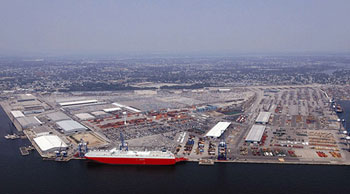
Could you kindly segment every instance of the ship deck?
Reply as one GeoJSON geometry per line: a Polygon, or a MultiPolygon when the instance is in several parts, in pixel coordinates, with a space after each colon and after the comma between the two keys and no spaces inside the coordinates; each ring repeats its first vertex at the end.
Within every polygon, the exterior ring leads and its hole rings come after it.
{"type": "Polygon", "coordinates": [[[172,153],[168,152],[154,151],[131,151],[111,150],[93,150],[84,155],[87,157],[107,157],[126,158],[157,158],[170,159],[174,159],[175,157],[172,153]]]}

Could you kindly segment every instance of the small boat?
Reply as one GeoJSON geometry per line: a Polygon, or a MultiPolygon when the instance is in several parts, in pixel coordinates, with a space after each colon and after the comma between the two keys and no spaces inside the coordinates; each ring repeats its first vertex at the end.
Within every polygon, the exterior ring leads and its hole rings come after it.
{"type": "Polygon", "coordinates": [[[12,140],[20,138],[17,134],[11,134],[13,135],[9,134],[4,136],[6,140],[7,139],[11,139],[12,140]]]}

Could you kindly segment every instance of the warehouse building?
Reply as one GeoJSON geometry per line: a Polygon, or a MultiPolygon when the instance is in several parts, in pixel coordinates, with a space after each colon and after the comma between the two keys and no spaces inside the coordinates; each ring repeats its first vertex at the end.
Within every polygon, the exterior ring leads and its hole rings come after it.
{"type": "Polygon", "coordinates": [[[255,122],[258,124],[267,124],[269,121],[271,114],[270,112],[260,112],[255,122]]]}
{"type": "Polygon", "coordinates": [[[143,112],[135,108],[129,106],[123,105],[119,103],[115,102],[116,103],[111,103],[114,105],[120,108],[123,108],[128,110],[132,112],[139,113],[143,112]]]}
{"type": "Polygon", "coordinates": [[[54,135],[44,135],[42,136],[41,136],[34,138],[34,141],[43,153],[53,152],[55,151],[64,150],[68,148],[67,144],[61,139],[58,136],[54,135]]]}
{"type": "Polygon", "coordinates": [[[51,113],[47,114],[47,117],[51,120],[55,122],[56,122],[64,120],[68,120],[71,118],[69,117],[65,114],[62,112],[53,112],[55,113],[51,113]]]}
{"type": "Polygon", "coordinates": [[[41,113],[45,111],[44,107],[41,105],[31,105],[27,106],[24,106],[24,108],[23,113],[26,114],[32,114],[41,113]]]}
{"type": "Polygon", "coordinates": [[[33,101],[37,100],[36,99],[36,97],[31,94],[20,94],[17,99],[17,102],[33,101]]]}
{"type": "Polygon", "coordinates": [[[125,106],[124,108],[132,112],[139,113],[141,113],[141,111],[135,108],[129,106],[125,106]]]}
{"type": "Polygon", "coordinates": [[[97,100],[82,100],[80,101],[64,102],[59,103],[60,106],[66,106],[81,105],[94,104],[98,102],[97,100]]]}
{"type": "Polygon", "coordinates": [[[267,126],[261,125],[253,125],[248,134],[245,140],[247,142],[256,143],[260,143],[263,135],[265,131],[266,127],[267,126]]]}
{"type": "Polygon", "coordinates": [[[38,118],[34,116],[32,117],[21,117],[17,118],[18,123],[21,125],[22,129],[26,129],[32,127],[41,125],[43,123],[38,119],[36,119],[38,118]]]}
{"type": "Polygon", "coordinates": [[[87,130],[87,128],[79,123],[73,120],[65,120],[57,122],[57,125],[62,129],[65,134],[70,134],[78,132],[85,131],[87,130]]]}
{"type": "Polygon", "coordinates": [[[229,88],[219,88],[218,91],[221,92],[230,92],[232,90],[229,88]]]}
{"type": "Polygon", "coordinates": [[[111,108],[103,109],[103,111],[107,113],[121,111],[121,108],[117,107],[113,108],[111,108]]]}
{"type": "Polygon", "coordinates": [[[34,127],[32,130],[37,137],[45,135],[48,135],[52,133],[48,127],[42,126],[36,126],[38,127],[34,127]]]}
{"type": "Polygon", "coordinates": [[[116,103],[111,103],[114,105],[121,108],[125,107],[126,106],[119,103],[115,102],[116,103]]]}
{"type": "Polygon", "coordinates": [[[218,138],[222,135],[229,126],[232,123],[230,122],[218,122],[205,136],[207,137],[218,138]]]}
{"type": "Polygon", "coordinates": [[[80,114],[75,114],[76,118],[77,117],[81,120],[91,120],[95,118],[94,116],[88,113],[78,113],[80,114]]]}
{"type": "Polygon", "coordinates": [[[20,111],[11,111],[11,113],[13,117],[14,118],[18,118],[26,116],[20,111]]]}
{"type": "Polygon", "coordinates": [[[32,100],[34,101],[23,101],[12,104],[11,107],[14,110],[21,110],[22,112],[22,113],[26,114],[28,113],[24,113],[28,111],[44,109],[45,111],[45,108],[41,102],[37,100],[32,100]],[[42,107],[39,107],[40,106],[42,107]]]}
{"type": "Polygon", "coordinates": [[[109,115],[109,114],[103,111],[94,111],[96,112],[92,112],[90,113],[96,117],[103,117],[109,115]]]}

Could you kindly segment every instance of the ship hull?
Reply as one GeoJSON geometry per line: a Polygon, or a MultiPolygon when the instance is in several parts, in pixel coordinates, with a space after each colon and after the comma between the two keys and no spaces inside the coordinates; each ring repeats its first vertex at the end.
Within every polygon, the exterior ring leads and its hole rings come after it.
{"type": "Polygon", "coordinates": [[[105,164],[124,165],[175,165],[177,161],[174,157],[174,159],[169,159],[149,158],[124,158],[114,157],[116,158],[110,157],[84,157],[92,161],[105,164]]]}

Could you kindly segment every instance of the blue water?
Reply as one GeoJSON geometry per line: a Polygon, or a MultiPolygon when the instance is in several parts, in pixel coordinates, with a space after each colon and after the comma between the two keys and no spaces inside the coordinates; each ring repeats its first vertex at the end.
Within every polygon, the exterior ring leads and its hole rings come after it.
{"type": "Polygon", "coordinates": [[[31,194],[45,193],[54,194],[88,194],[99,193],[106,194],[111,193],[120,194],[124,193],[161,194],[172,193],[176,194],[187,193],[245,193],[249,194],[266,193],[303,193],[307,194],[314,193],[350,193],[348,183],[350,171],[350,167],[340,166],[296,165],[246,164],[215,164],[215,166],[200,166],[196,163],[186,163],[173,166],[114,166],[94,164],[86,161],[71,161],[67,163],[62,163],[51,161],[43,161],[35,151],[30,156],[21,156],[19,150],[20,145],[29,145],[28,140],[6,140],[2,137],[11,131],[8,125],[9,120],[1,108],[0,113],[0,194],[18,194],[22,193],[31,194]]]}

